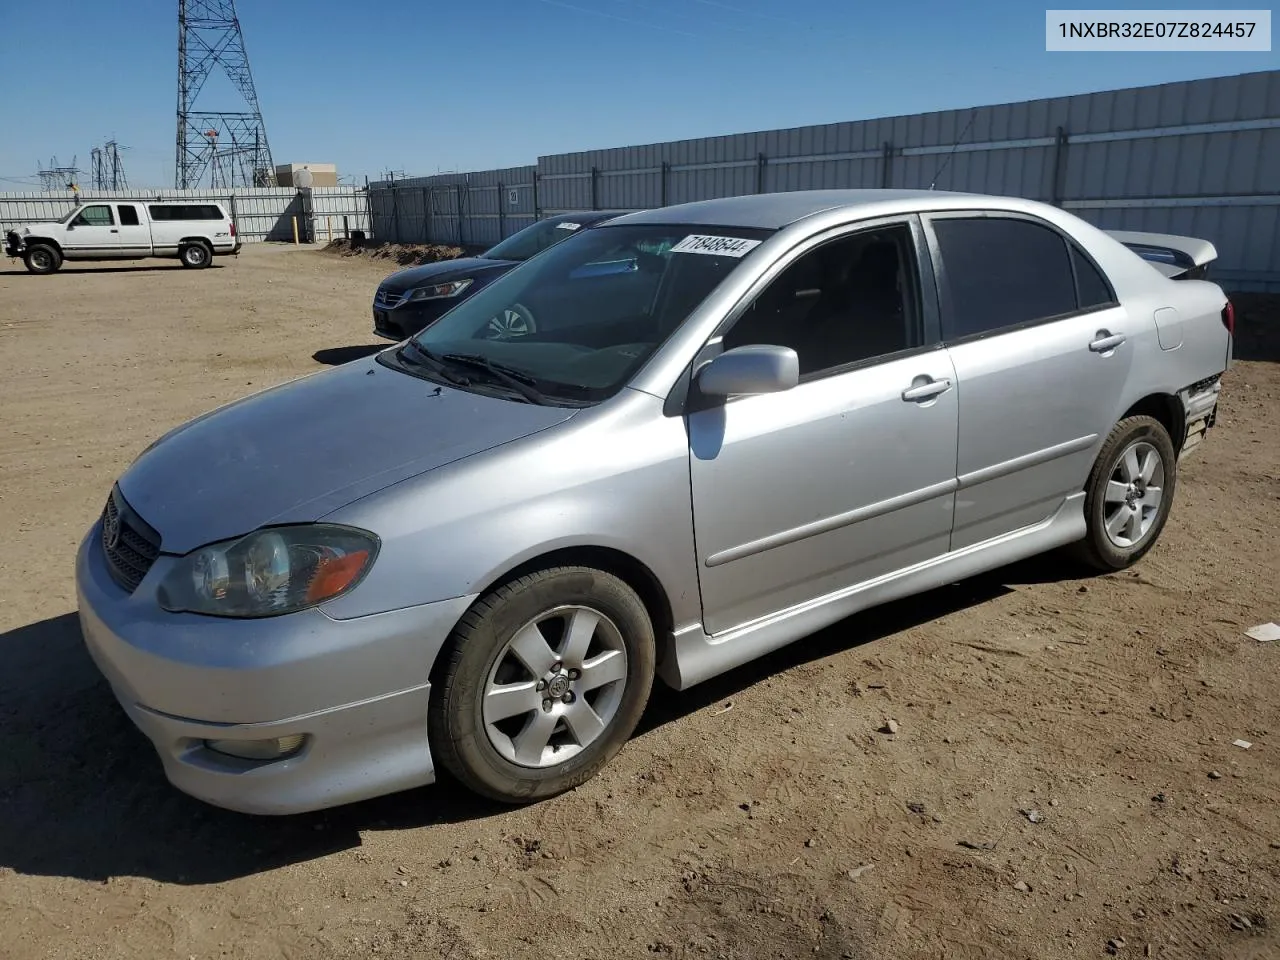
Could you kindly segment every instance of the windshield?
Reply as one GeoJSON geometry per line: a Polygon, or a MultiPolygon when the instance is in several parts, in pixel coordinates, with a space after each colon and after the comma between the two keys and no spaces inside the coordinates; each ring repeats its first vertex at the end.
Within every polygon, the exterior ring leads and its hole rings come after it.
{"type": "Polygon", "coordinates": [[[57,223],[64,224],[66,223],[83,208],[77,205],[61,217],[56,220],[57,223]]]}
{"type": "Polygon", "coordinates": [[[582,228],[582,224],[570,216],[541,220],[521,230],[482,254],[483,258],[490,259],[523,262],[545,249],[569,237],[582,228]]]}
{"type": "Polygon", "coordinates": [[[708,295],[770,234],[759,229],[642,225],[618,225],[587,229],[500,278],[417,335],[411,342],[435,357],[466,356],[474,367],[477,358],[527,378],[547,397],[583,401],[601,400],[615,393],[708,295]]]}

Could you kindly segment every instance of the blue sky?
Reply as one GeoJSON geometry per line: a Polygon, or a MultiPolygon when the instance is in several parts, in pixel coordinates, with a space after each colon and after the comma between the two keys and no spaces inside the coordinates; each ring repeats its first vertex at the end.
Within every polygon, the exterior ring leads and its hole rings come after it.
{"type": "MultiPolygon", "coordinates": [[[[337,0],[237,0],[275,162],[335,162],[343,176],[371,177],[388,168],[418,174],[532,163],[541,154],[927,111],[1279,68],[1279,53],[1143,53],[1073,54],[1044,52],[1044,4],[1015,0],[970,4],[931,0],[494,0],[479,3],[343,2],[337,0]]],[[[53,156],[88,169],[90,147],[113,137],[129,148],[121,154],[133,186],[172,186],[176,95],[176,0],[65,0],[52,6],[6,0],[0,4],[0,59],[7,82],[0,106],[0,189],[17,189],[53,156]]],[[[210,81],[199,103],[203,109],[239,109],[229,87],[210,81]]]]}

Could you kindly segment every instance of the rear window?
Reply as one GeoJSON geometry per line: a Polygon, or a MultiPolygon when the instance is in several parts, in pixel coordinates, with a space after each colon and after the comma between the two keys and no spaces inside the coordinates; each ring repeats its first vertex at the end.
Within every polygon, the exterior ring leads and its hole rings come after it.
{"type": "Polygon", "coordinates": [[[227,219],[220,207],[214,204],[153,204],[148,207],[151,219],[155,221],[214,221],[227,219]]]}
{"type": "Polygon", "coordinates": [[[932,223],[941,253],[947,302],[943,318],[944,340],[951,341],[1074,313],[1077,309],[1077,293],[1069,251],[1061,235],[1045,226],[1017,218],[986,217],[982,218],[941,218],[932,223]]]}

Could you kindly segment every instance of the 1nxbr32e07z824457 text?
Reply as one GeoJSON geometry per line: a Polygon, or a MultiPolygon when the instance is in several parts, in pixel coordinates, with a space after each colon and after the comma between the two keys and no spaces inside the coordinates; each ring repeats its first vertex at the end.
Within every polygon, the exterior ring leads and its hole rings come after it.
{"type": "Polygon", "coordinates": [[[1047,10],[1046,15],[1046,51],[1105,51],[1126,52],[1149,51],[1210,51],[1269,52],[1271,48],[1271,10],[1047,10]]]}

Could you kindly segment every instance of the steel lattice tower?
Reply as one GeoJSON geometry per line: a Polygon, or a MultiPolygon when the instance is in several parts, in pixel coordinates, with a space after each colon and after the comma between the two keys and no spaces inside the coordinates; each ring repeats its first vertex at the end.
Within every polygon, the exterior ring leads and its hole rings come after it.
{"type": "Polygon", "coordinates": [[[200,187],[208,171],[210,187],[274,185],[274,168],[234,0],[178,0],[178,92],[175,185],[179,189],[200,187]],[[214,68],[222,69],[244,101],[244,109],[237,111],[204,111],[193,109],[204,85],[214,68]]]}
{"type": "Polygon", "coordinates": [[[102,147],[94,147],[91,152],[91,163],[93,187],[98,190],[127,190],[128,186],[122,161],[119,154],[119,144],[114,140],[110,140],[102,147]]]}

